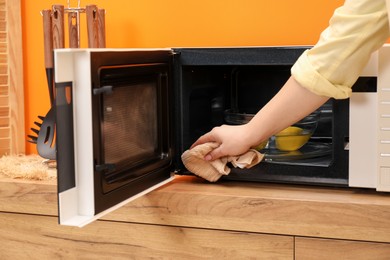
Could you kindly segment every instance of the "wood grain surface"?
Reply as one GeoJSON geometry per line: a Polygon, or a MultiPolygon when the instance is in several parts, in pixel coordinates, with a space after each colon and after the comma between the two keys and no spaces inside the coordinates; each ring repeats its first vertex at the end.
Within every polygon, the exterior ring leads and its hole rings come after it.
{"type": "Polygon", "coordinates": [[[336,240],[306,238],[296,238],[295,243],[295,260],[310,260],[314,259],[319,260],[340,259],[345,260],[365,260],[369,259],[382,260],[386,260],[390,259],[390,244],[365,242],[336,240]]]}
{"type": "Polygon", "coordinates": [[[29,214],[36,214],[58,216],[57,197],[57,190],[56,181],[34,181],[0,178],[0,212],[9,212],[29,214]]]}
{"type": "MultiPolygon", "coordinates": [[[[343,239],[379,242],[390,242],[390,194],[361,189],[344,189],[237,182],[230,182],[211,184],[197,178],[189,176],[178,176],[173,182],[136,200],[105,216],[104,220],[149,224],[238,231],[313,237],[343,239]]],[[[6,212],[40,214],[53,216],[57,215],[56,184],[7,180],[0,180],[0,211],[6,212]]]]}
{"type": "Polygon", "coordinates": [[[59,226],[55,217],[18,214],[2,213],[0,217],[0,254],[2,259],[293,259],[293,237],[201,229],[138,224],[118,222],[98,221],[82,229],[59,226]]]}
{"type": "Polygon", "coordinates": [[[235,230],[301,236],[348,239],[383,242],[390,242],[390,194],[377,193],[369,190],[351,189],[338,189],[300,186],[229,182],[217,184],[210,184],[191,177],[179,177],[175,182],[161,189],[131,203],[108,215],[106,219],[135,222],[140,221],[144,223],[156,223],[166,225],[173,225],[235,230]]]}

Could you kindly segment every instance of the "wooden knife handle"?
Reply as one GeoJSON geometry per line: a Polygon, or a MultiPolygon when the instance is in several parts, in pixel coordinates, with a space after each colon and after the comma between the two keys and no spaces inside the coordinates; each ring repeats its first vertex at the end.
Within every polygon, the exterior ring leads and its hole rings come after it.
{"type": "Polygon", "coordinates": [[[43,10],[42,12],[43,20],[43,24],[44,44],[44,55],[45,67],[48,68],[53,68],[53,50],[52,35],[52,31],[51,10],[43,10]]]}
{"type": "Polygon", "coordinates": [[[86,8],[87,25],[88,41],[88,47],[91,48],[97,48],[99,47],[98,30],[98,10],[96,5],[87,5],[86,8]]]}
{"type": "Polygon", "coordinates": [[[69,40],[69,47],[72,48],[79,48],[79,14],[76,12],[71,12],[69,13],[68,14],[68,20],[69,40]]]}
{"type": "Polygon", "coordinates": [[[52,24],[53,44],[53,48],[56,49],[60,48],[64,48],[65,44],[64,33],[64,6],[62,5],[53,5],[52,18],[52,24]]]}
{"type": "Polygon", "coordinates": [[[98,9],[98,42],[99,48],[105,48],[106,46],[105,28],[105,9],[98,9]]]}

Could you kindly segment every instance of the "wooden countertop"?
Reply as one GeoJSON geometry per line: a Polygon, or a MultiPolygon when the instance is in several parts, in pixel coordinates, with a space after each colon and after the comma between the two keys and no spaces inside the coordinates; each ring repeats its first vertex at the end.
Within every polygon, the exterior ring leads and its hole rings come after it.
{"type": "MultiPolygon", "coordinates": [[[[365,189],[349,189],[239,182],[223,182],[212,184],[191,176],[177,176],[174,181],[151,193],[138,199],[107,215],[102,221],[114,221],[212,229],[278,234],[324,238],[330,238],[382,242],[390,242],[390,193],[378,193],[374,191],[365,189]]],[[[46,182],[0,179],[0,211],[7,212],[55,216],[57,215],[57,199],[55,182],[46,182]]]]}

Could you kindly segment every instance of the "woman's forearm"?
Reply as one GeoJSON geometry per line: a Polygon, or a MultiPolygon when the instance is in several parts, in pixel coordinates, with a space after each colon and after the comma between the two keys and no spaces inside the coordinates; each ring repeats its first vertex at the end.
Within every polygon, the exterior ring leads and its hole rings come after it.
{"type": "Polygon", "coordinates": [[[271,101],[262,108],[248,124],[247,127],[250,136],[253,142],[258,143],[265,140],[274,134],[293,124],[306,116],[318,108],[327,101],[330,97],[319,96],[313,93],[301,86],[299,84],[293,77],[290,77],[281,90],[273,97],[271,101]]]}
{"type": "Polygon", "coordinates": [[[205,158],[207,160],[213,160],[228,155],[238,155],[244,153],[250,148],[255,146],[269,138],[272,135],[298,121],[315,110],[328,100],[328,97],[319,96],[302,87],[291,77],[273,99],[257,113],[253,119],[248,123],[244,125],[225,125],[213,128],[212,130],[199,138],[191,147],[208,142],[218,142],[220,146],[211,151],[205,158]]]}

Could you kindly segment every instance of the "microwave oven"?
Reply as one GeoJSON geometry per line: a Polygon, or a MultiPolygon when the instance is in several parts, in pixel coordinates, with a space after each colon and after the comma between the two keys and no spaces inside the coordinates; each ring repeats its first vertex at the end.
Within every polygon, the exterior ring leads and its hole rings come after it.
{"type": "MultiPolygon", "coordinates": [[[[59,216],[59,222],[64,225],[83,226],[112,210],[172,180],[175,174],[190,174],[181,161],[181,155],[200,136],[216,126],[229,123],[229,116],[256,113],[283,85],[290,75],[291,66],[308,47],[304,46],[275,47],[139,49],[55,49],[54,58],[56,98],[55,102],[59,216]]],[[[353,88],[351,99],[339,100],[331,99],[318,110],[320,116],[316,130],[307,144],[294,154],[276,154],[265,152],[265,160],[251,169],[235,169],[220,181],[253,181],[371,188],[380,191],[390,191],[390,61],[390,46],[385,46],[375,52],[353,88]]]]}

